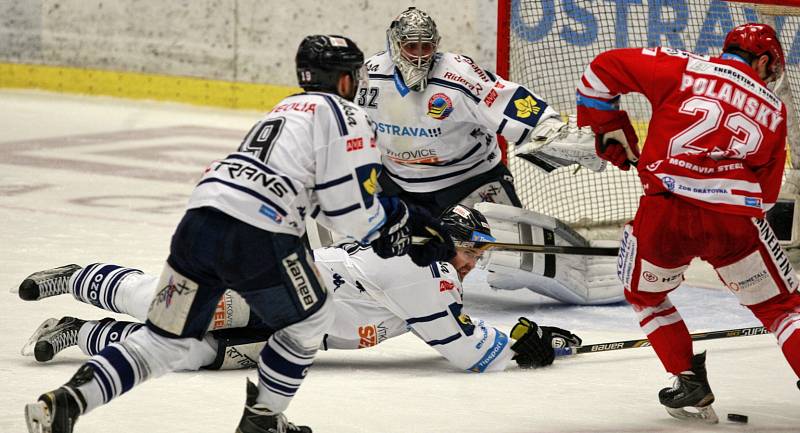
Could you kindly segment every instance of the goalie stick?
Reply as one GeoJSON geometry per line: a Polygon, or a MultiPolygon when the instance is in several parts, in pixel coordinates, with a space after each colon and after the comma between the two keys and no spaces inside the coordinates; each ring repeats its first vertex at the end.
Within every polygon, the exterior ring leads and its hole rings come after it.
{"type": "MultiPolygon", "coordinates": [[[[651,346],[649,340],[645,339],[629,340],[596,344],[571,348],[556,348],[556,356],[569,356],[586,353],[617,350],[651,346]]],[[[771,333],[766,328],[760,326],[756,327],[741,328],[690,334],[693,341],[700,341],[724,338],[767,334],[771,333]]]]}
{"type": "MultiPolygon", "coordinates": [[[[615,247],[593,247],[548,245],[530,244],[521,244],[497,242],[467,241],[458,241],[456,246],[466,248],[473,248],[486,251],[489,250],[506,251],[529,252],[535,253],[554,254],[588,255],[593,256],[612,256],[616,257],[619,253],[619,249],[615,247]]],[[[431,238],[413,236],[412,243],[419,245],[426,242],[431,238]]]]}

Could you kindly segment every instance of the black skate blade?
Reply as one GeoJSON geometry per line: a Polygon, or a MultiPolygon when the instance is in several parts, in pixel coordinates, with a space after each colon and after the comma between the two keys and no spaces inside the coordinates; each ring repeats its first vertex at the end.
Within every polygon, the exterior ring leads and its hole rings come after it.
{"type": "Polygon", "coordinates": [[[703,407],[692,407],[697,411],[690,411],[685,408],[674,408],[664,407],[673,418],[707,424],[715,424],[719,423],[719,419],[711,405],[703,407]]]}
{"type": "Polygon", "coordinates": [[[46,404],[40,401],[35,402],[37,403],[27,404],[25,408],[25,417],[29,433],[52,433],[52,420],[50,417],[46,404]]]}

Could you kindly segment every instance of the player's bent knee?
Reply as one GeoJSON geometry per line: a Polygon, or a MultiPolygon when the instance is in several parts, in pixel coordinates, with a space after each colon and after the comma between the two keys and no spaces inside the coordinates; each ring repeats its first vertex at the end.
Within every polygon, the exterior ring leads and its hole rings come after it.
{"type": "Polygon", "coordinates": [[[644,259],[640,259],[639,271],[637,277],[636,291],[654,293],[668,292],[678,287],[684,281],[684,273],[688,266],[686,265],[674,268],[668,268],[660,267],[644,259]]]}
{"type": "Polygon", "coordinates": [[[170,371],[189,370],[197,370],[201,367],[212,362],[216,355],[216,349],[205,340],[199,340],[191,338],[173,338],[160,335],[147,328],[143,327],[130,335],[122,344],[132,354],[136,354],[138,358],[146,361],[150,370],[148,374],[154,378],[170,371]]]}

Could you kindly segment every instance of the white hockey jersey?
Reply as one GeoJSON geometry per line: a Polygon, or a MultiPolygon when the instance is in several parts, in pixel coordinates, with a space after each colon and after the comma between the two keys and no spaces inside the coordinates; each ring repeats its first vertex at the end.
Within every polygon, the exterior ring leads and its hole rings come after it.
{"type": "Polygon", "coordinates": [[[304,217],[308,215],[337,232],[363,242],[370,242],[386,219],[382,206],[376,198],[377,179],[382,167],[373,123],[361,108],[337,96],[325,93],[309,92],[286,97],[251,129],[236,152],[221,160],[211,162],[192,194],[188,205],[189,209],[207,206],[216,208],[242,221],[268,231],[301,236],[305,231],[304,217]]]}
{"type": "Polygon", "coordinates": [[[491,169],[501,161],[501,155],[495,135],[501,134],[511,143],[524,143],[532,130],[541,119],[559,116],[545,101],[524,87],[498,77],[476,65],[469,57],[451,53],[437,53],[429,78],[427,88],[419,93],[406,87],[394,66],[388,53],[382,52],[366,60],[369,76],[369,88],[359,88],[356,103],[364,107],[377,125],[378,141],[386,171],[399,186],[408,192],[429,192],[443,189],[491,169]]]}
{"type": "Polygon", "coordinates": [[[472,319],[463,312],[461,283],[454,267],[446,262],[435,263],[428,267],[418,267],[406,256],[382,259],[370,249],[351,244],[344,248],[324,248],[315,250],[315,261],[326,287],[333,292],[335,320],[323,343],[325,349],[354,349],[374,346],[385,340],[410,331],[459,368],[477,372],[500,371],[506,368],[514,353],[509,346],[513,343],[505,333],[477,319],[472,319]]]}

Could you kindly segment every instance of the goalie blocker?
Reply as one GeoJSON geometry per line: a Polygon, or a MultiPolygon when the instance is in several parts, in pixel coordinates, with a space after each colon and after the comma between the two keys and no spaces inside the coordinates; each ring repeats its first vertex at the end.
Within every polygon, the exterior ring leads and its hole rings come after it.
{"type": "MultiPolygon", "coordinates": [[[[624,297],[622,286],[616,272],[616,257],[587,256],[491,251],[485,265],[489,273],[488,282],[494,289],[513,290],[524,288],[569,304],[588,305],[608,304],[622,301],[624,297]]],[[[485,215],[492,229],[492,233],[498,242],[589,247],[593,246],[618,247],[618,241],[589,241],[559,220],[533,211],[492,203],[479,203],[474,207],[485,215]]]]}

